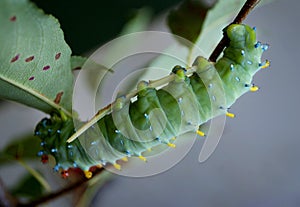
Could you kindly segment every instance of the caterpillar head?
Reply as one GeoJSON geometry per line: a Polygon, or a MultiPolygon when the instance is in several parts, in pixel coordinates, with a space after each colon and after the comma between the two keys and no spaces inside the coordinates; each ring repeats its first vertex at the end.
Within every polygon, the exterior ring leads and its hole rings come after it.
{"type": "Polygon", "coordinates": [[[229,40],[229,45],[224,51],[224,56],[228,60],[234,60],[234,64],[238,64],[246,71],[252,75],[256,73],[260,69],[269,66],[269,62],[261,63],[261,57],[263,52],[268,49],[269,45],[257,42],[256,37],[256,29],[251,27],[247,25],[237,24],[233,24],[228,26],[225,30],[227,36],[229,40]]]}
{"type": "Polygon", "coordinates": [[[56,114],[52,114],[50,118],[45,118],[38,123],[35,130],[35,135],[41,139],[41,144],[42,150],[39,151],[38,154],[41,158],[42,162],[45,163],[48,161],[48,155],[55,157],[56,164],[54,167],[54,171],[58,171],[62,173],[62,177],[68,177],[68,170],[71,168],[80,168],[83,170],[88,171],[90,167],[97,164],[87,155],[78,140],[71,143],[67,143],[66,140],[74,133],[74,129],[73,120],[71,119],[64,120],[60,115],[56,114]]]}
{"type": "Polygon", "coordinates": [[[254,46],[256,43],[256,34],[255,29],[254,29],[247,25],[236,24],[232,24],[228,26],[226,30],[227,37],[230,39],[231,43],[232,45],[233,43],[236,47],[240,47],[242,48],[254,46]]]}

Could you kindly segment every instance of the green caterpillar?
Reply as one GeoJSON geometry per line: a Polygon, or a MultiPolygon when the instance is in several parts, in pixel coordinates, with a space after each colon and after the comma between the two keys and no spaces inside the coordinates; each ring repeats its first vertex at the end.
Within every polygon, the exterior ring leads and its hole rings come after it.
{"type": "Polygon", "coordinates": [[[114,105],[112,113],[105,116],[96,123],[99,128],[98,133],[88,132],[86,136],[81,138],[80,144],[78,140],[69,144],[65,142],[74,131],[64,130],[71,125],[70,120],[62,120],[58,114],[46,120],[42,120],[36,129],[36,133],[42,140],[43,149],[40,153],[41,156],[51,154],[56,158],[57,165],[55,169],[67,169],[71,167],[78,167],[87,171],[93,165],[109,163],[120,169],[120,165],[116,161],[132,156],[146,160],[142,153],[153,147],[163,144],[174,147],[174,137],[193,130],[202,137],[204,133],[198,130],[199,126],[212,118],[221,114],[226,114],[231,117],[235,115],[226,111],[240,96],[249,91],[256,91],[259,87],[252,85],[252,77],[258,70],[269,65],[268,61],[261,63],[261,55],[267,49],[268,45],[257,42],[255,29],[245,25],[232,24],[224,30],[230,41],[228,47],[225,48],[223,56],[215,64],[199,56],[194,63],[192,69],[186,69],[176,65],[172,71],[174,78],[165,86],[159,89],[152,88],[147,82],[143,81],[138,84],[137,100],[133,102],[128,101],[123,97],[119,97],[114,105]],[[69,131],[69,133],[62,134],[63,131],[69,131]]]}

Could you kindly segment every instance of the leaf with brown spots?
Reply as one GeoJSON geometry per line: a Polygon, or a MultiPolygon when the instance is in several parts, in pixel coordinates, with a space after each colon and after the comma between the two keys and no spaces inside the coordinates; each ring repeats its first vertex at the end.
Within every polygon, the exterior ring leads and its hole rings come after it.
{"type": "Polygon", "coordinates": [[[46,15],[33,4],[26,0],[1,0],[0,3],[0,62],[0,98],[12,100],[16,101],[49,113],[55,109],[62,109],[67,115],[71,116],[71,103],[72,97],[73,77],[71,69],[71,51],[69,47],[65,42],[63,33],[57,20],[52,16],[46,15]]]}

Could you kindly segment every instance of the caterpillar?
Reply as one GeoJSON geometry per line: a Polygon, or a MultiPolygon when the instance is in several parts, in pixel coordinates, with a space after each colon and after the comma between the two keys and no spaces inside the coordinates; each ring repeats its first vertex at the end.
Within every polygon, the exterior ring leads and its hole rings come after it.
{"type": "Polygon", "coordinates": [[[36,127],[35,134],[41,138],[42,150],[38,153],[45,161],[48,154],[54,155],[56,161],[55,171],[61,169],[64,174],[69,167],[78,167],[84,170],[87,177],[91,176],[90,166],[111,164],[117,169],[122,169],[117,160],[127,160],[127,157],[135,156],[145,161],[144,152],[156,146],[164,144],[170,147],[175,147],[174,138],[187,132],[193,131],[202,137],[206,134],[199,130],[199,126],[216,116],[224,114],[230,117],[234,116],[228,109],[240,96],[249,91],[255,91],[259,88],[252,84],[252,78],[257,71],[270,65],[270,61],[261,62],[262,53],[268,49],[268,45],[257,42],[255,29],[247,25],[233,24],[223,29],[229,40],[229,45],[224,49],[222,57],[215,63],[209,61],[203,57],[196,58],[192,68],[188,69],[176,65],[172,70],[171,81],[165,86],[159,89],[154,88],[147,81],[142,81],[137,85],[138,92],[136,101],[128,101],[123,95],[117,99],[111,112],[98,121],[96,125],[99,129],[98,133],[88,133],[80,141],[76,140],[71,143],[65,142],[74,132],[74,127],[72,121],[56,113],[49,118],[43,119],[36,127]]]}

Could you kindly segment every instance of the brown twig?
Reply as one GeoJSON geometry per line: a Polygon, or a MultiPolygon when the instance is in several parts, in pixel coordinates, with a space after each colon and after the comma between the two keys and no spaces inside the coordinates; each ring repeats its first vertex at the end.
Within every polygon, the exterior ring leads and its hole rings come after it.
{"type": "MultiPolygon", "coordinates": [[[[238,24],[242,23],[242,22],[253,8],[261,1],[259,0],[247,0],[241,9],[236,17],[231,24],[238,24]]],[[[224,33],[223,37],[212,53],[209,58],[210,61],[215,62],[220,54],[221,54],[224,48],[225,47],[227,46],[229,42],[228,38],[224,33]]]]}
{"type": "Polygon", "coordinates": [[[17,202],[7,191],[1,179],[0,180],[0,206],[7,207],[11,207],[15,206],[15,205],[17,202]]]}
{"type": "Polygon", "coordinates": [[[84,179],[73,183],[66,187],[55,192],[53,192],[37,199],[29,202],[27,203],[19,203],[15,206],[20,207],[33,207],[43,203],[45,203],[49,201],[57,198],[74,190],[80,187],[86,186],[88,181],[92,179],[97,175],[104,171],[104,168],[102,168],[94,172],[94,174],[93,178],[89,179],[85,178],[84,179]]]}

